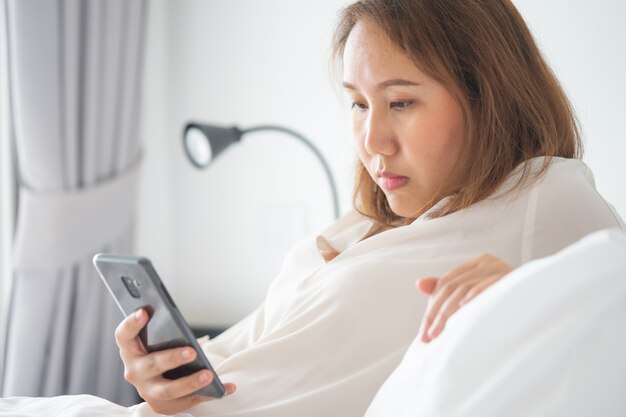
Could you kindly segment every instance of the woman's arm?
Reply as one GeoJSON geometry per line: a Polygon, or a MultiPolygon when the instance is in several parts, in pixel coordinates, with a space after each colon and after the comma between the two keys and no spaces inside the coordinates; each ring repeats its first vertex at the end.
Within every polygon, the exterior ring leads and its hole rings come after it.
{"type": "Polygon", "coordinates": [[[524,229],[521,263],[552,255],[593,232],[610,228],[617,228],[626,231],[623,221],[615,210],[596,190],[593,174],[585,164],[577,160],[555,159],[549,170],[531,192],[524,229]]]}
{"type": "MultiPolygon", "coordinates": [[[[529,193],[521,239],[521,263],[551,255],[595,231],[610,228],[626,229],[620,217],[596,190],[592,173],[585,164],[577,160],[555,158],[546,174],[536,181],[529,193]]],[[[422,292],[430,296],[426,313],[421,323],[420,337],[423,342],[428,342],[437,337],[445,327],[447,319],[465,303],[511,271],[510,265],[490,254],[484,254],[468,260],[441,277],[426,277],[418,280],[417,285],[422,292]]]]}

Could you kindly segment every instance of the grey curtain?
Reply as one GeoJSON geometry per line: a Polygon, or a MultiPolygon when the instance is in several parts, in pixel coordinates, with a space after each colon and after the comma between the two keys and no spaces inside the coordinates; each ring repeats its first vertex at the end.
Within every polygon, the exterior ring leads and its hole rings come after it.
{"type": "Polygon", "coordinates": [[[114,340],[114,330],[122,316],[94,270],[90,260],[96,252],[132,252],[133,222],[138,169],[141,161],[138,133],[147,9],[147,0],[5,0],[8,26],[12,113],[20,183],[16,234],[14,245],[14,276],[4,343],[3,370],[0,380],[3,396],[45,396],[86,393],[100,396],[123,405],[135,402],[135,391],[123,379],[123,369],[114,340]]]}

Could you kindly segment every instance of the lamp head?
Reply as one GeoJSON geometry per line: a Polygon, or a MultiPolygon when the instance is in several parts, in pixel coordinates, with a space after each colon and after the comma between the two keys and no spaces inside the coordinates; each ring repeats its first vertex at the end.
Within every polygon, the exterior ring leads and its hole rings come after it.
{"type": "Polygon", "coordinates": [[[185,126],[183,137],[183,143],[186,154],[193,165],[200,169],[206,168],[214,159],[228,147],[241,139],[242,133],[237,127],[221,127],[190,122],[185,126]]]}

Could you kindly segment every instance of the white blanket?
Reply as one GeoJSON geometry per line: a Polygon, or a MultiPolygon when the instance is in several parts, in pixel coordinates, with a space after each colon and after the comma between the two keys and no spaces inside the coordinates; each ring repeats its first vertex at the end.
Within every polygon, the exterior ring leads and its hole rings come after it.
{"type": "Polygon", "coordinates": [[[408,350],[401,364],[381,388],[365,417],[453,416],[458,417],[591,417],[626,417],[626,234],[615,230],[595,233],[554,256],[528,263],[486,291],[450,320],[444,333],[429,346],[416,340],[408,350]]]}

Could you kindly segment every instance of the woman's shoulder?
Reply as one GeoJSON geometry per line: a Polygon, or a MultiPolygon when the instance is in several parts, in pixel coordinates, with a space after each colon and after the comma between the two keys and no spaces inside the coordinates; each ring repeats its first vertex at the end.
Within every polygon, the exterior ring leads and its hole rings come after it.
{"type": "Polygon", "coordinates": [[[537,170],[544,166],[548,167],[538,181],[538,186],[545,188],[558,186],[562,188],[564,185],[578,189],[590,189],[595,191],[596,188],[595,181],[592,171],[584,162],[578,159],[555,157],[548,158],[546,157],[538,157],[529,161],[531,165],[531,170],[537,170]]]}
{"type": "Polygon", "coordinates": [[[500,188],[499,192],[504,193],[516,188],[530,188],[534,189],[541,188],[543,189],[553,187],[559,184],[562,186],[575,187],[587,189],[595,189],[595,181],[591,169],[582,161],[577,159],[558,157],[546,157],[542,156],[533,158],[522,163],[515,168],[508,177],[504,184],[500,188]]]}
{"type": "Polygon", "coordinates": [[[557,157],[548,158],[542,157],[530,160],[529,177],[531,184],[531,194],[535,194],[535,199],[539,199],[547,205],[553,205],[560,208],[569,210],[588,205],[597,206],[602,209],[612,209],[597,190],[593,172],[582,160],[557,157]],[[545,171],[540,169],[545,166],[545,171]]]}
{"type": "Polygon", "coordinates": [[[541,172],[540,166],[547,166],[542,174],[532,180],[529,192],[526,226],[526,233],[542,244],[534,248],[544,247],[539,254],[544,256],[552,253],[594,231],[610,228],[626,229],[623,222],[611,204],[605,200],[597,190],[592,170],[581,160],[554,157],[549,159],[539,158],[529,161],[531,165],[530,180],[533,172],[541,172]]]}
{"type": "Polygon", "coordinates": [[[538,194],[554,195],[558,201],[564,201],[574,199],[578,200],[582,197],[601,198],[597,191],[594,177],[592,171],[582,160],[558,157],[536,157],[524,162],[514,169],[491,199],[495,199],[513,193],[525,192],[538,194]]]}

